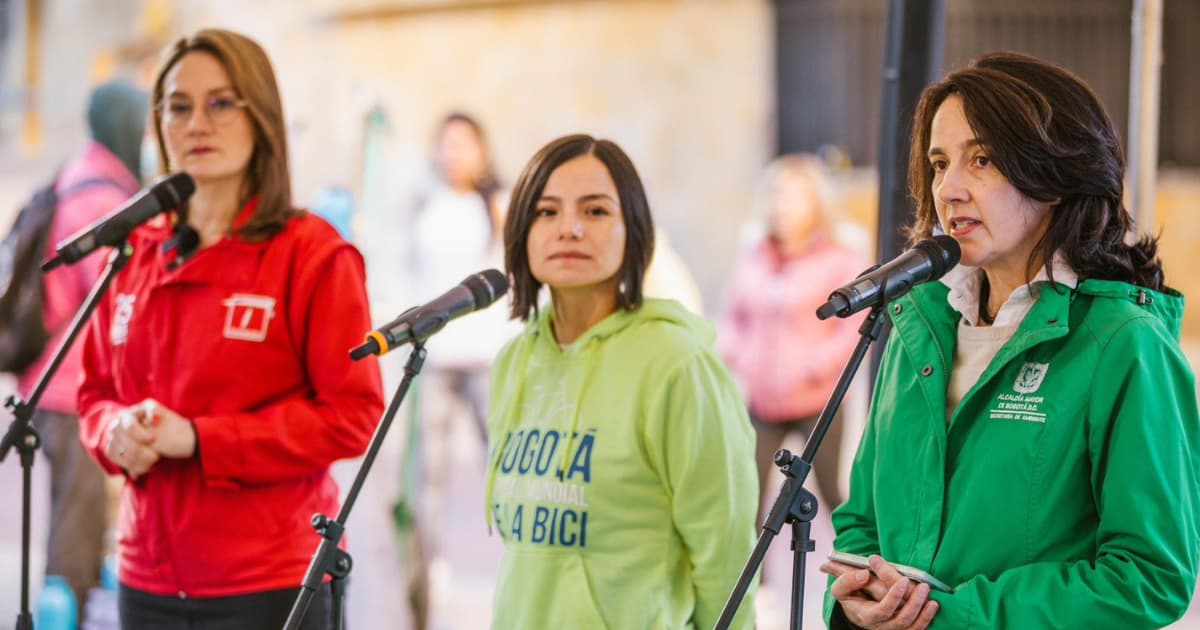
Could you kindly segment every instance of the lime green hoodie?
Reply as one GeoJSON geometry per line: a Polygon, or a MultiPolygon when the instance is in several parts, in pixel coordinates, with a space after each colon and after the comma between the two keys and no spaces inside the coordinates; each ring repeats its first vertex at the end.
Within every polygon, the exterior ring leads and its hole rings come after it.
{"type": "MultiPolygon", "coordinates": [[[[602,320],[565,349],[559,347],[551,331],[548,307],[502,350],[493,368],[488,499],[491,526],[503,537],[506,548],[496,586],[493,629],[712,628],[754,544],[758,491],[754,460],[754,436],[734,381],[711,348],[715,336],[712,327],[673,301],[649,299],[634,312],[619,311],[602,320]]],[[[743,602],[733,628],[753,627],[753,596],[743,602]]]]}

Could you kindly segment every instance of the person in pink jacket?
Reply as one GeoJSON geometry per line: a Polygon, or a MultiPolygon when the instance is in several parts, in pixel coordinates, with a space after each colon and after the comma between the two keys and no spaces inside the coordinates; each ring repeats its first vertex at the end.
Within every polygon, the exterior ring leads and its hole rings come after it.
{"type": "MultiPolygon", "coordinates": [[[[82,375],[82,343],[76,343],[69,351],[44,391],[32,421],[42,440],[42,450],[50,464],[51,502],[50,526],[47,538],[46,575],[64,575],[73,591],[81,614],[90,588],[98,584],[107,525],[107,501],[104,474],[80,447],[76,395],[82,375]]],[[[140,151],[149,109],[149,95],[130,85],[116,81],[97,86],[90,94],[87,110],[89,140],[59,171],[54,188],[59,198],[48,240],[47,258],[57,244],[121,205],[138,190],[140,151]]],[[[51,337],[38,360],[18,376],[17,389],[26,401],[69,328],[72,320],[96,282],[106,258],[96,254],[71,265],[56,268],[44,276],[43,321],[51,337]]]]}
{"type": "MultiPolygon", "coordinates": [[[[309,524],[314,512],[335,516],[340,498],[329,465],[364,452],[384,405],[377,359],[352,362],[347,353],[370,327],[362,256],[329,223],[292,205],[283,108],[269,59],[258,43],[227,30],[204,30],[176,42],[167,51],[153,87],[154,129],[164,169],[189,173],[197,187],[185,205],[149,221],[131,234],[132,257],[113,283],[91,321],[84,350],[85,377],[79,393],[83,444],[107,472],[125,475],[118,526],[120,619],[124,629],[161,628],[244,630],[283,627],[319,539],[309,524]],[[167,244],[190,229],[199,241],[194,251],[167,244]]],[[[333,627],[330,589],[319,589],[301,629],[333,627]]]]}
{"type": "MultiPolygon", "coordinates": [[[[835,228],[832,185],[824,165],[816,156],[796,154],[779,158],[767,168],[767,230],[762,240],[742,254],[735,267],[726,312],[719,331],[718,350],[742,386],[757,435],[756,457],[763,493],[773,499],[782,479],[773,463],[773,456],[791,431],[809,434],[858,338],[859,318],[818,320],[814,312],[834,290],[869,264],[854,247],[840,243],[835,228]]],[[[841,501],[838,489],[838,462],[840,442],[840,422],[835,422],[823,441],[813,468],[820,496],[832,507],[841,501]]]]}

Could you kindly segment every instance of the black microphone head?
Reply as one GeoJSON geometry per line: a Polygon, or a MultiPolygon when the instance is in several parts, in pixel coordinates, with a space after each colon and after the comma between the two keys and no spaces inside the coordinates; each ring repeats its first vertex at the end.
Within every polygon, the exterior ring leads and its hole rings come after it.
{"type": "Polygon", "coordinates": [[[195,183],[192,177],[185,172],[177,172],[162,176],[153,184],[150,190],[160,204],[163,211],[179,208],[195,191],[195,183]]]}
{"type": "Polygon", "coordinates": [[[932,273],[928,280],[936,280],[958,264],[961,258],[961,248],[957,241],[951,236],[942,234],[922,241],[916,244],[913,248],[924,252],[930,259],[932,266],[932,273]]]}
{"type": "Polygon", "coordinates": [[[200,236],[197,230],[182,222],[176,227],[177,249],[181,257],[189,256],[200,244],[200,236]]]}
{"type": "Polygon", "coordinates": [[[164,254],[176,252],[175,258],[167,265],[167,269],[174,269],[180,266],[198,247],[200,243],[200,236],[198,232],[185,222],[180,221],[174,228],[174,235],[162,244],[162,250],[164,254]]]}
{"type": "Polygon", "coordinates": [[[489,269],[467,277],[461,284],[469,290],[474,300],[475,308],[480,309],[490,305],[509,290],[509,282],[505,274],[495,269],[489,269]]]}

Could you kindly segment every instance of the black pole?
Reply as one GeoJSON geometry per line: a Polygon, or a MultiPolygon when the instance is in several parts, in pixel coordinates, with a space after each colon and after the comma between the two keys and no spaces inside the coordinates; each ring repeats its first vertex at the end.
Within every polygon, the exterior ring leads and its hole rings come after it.
{"type": "Polygon", "coordinates": [[[335,628],[342,628],[344,614],[345,580],[352,569],[353,561],[348,553],[338,548],[350,513],[394,418],[415,377],[420,373],[426,356],[425,345],[418,339],[413,341],[413,346],[404,370],[404,375],[381,421],[376,429],[360,467],[335,520],[331,520],[323,514],[317,514],[312,517],[312,525],[322,539],[313,556],[285,625],[285,630],[296,630],[302,622],[316,591],[321,585],[326,574],[332,576],[333,608],[335,628]]]}
{"type": "Polygon", "coordinates": [[[786,478],[781,486],[779,494],[761,528],[758,540],[726,603],[714,630],[724,630],[729,627],[772,541],[786,522],[792,526],[792,547],[794,554],[790,628],[797,630],[801,629],[803,613],[804,573],[806,553],[816,548],[810,537],[811,520],[816,516],[819,506],[816,497],[803,487],[821,442],[835,418],[838,409],[872,342],[878,338],[884,319],[882,315],[884,303],[873,306],[859,328],[860,338],[806,442],[805,451],[798,457],[786,450],[780,450],[775,455],[774,461],[786,478]]]}
{"type": "Polygon", "coordinates": [[[31,509],[31,479],[35,453],[40,444],[40,438],[31,424],[31,419],[42,396],[50,381],[117,274],[129,260],[133,250],[126,242],[115,249],[100,280],[94,286],[72,321],[66,335],[59,344],[49,364],[45,367],[27,401],[23,401],[15,395],[7,398],[5,406],[11,410],[14,418],[0,444],[0,463],[6,458],[10,450],[15,447],[19,453],[23,473],[22,494],[22,530],[20,607],[15,628],[19,630],[32,630],[33,624],[29,604],[30,515],[31,509]]]}
{"type": "MultiPolygon", "coordinates": [[[[907,194],[908,159],[913,115],[921,92],[926,85],[940,78],[944,43],[945,0],[889,0],[888,7],[881,107],[881,136],[878,168],[880,180],[877,243],[877,259],[883,261],[892,259],[903,251],[906,240],[902,230],[912,224],[913,206],[907,194]]],[[[870,382],[874,383],[885,344],[880,342],[874,349],[870,364],[870,382]]],[[[886,329],[879,340],[886,341],[886,329]]]]}

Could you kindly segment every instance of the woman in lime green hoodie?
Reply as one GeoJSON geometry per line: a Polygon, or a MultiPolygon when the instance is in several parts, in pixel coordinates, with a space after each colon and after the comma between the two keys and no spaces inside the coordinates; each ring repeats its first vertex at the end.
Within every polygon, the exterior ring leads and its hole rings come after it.
{"type": "MultiPolygon", "coordinates": [[[[490,526],[502,536],[506,549],[495,589],[494,629],[711,628],[753,547],[758,492],[753,433],[733,379],[713,351],[714,329],[673,301],[642,298],[642,280],[653,251],[654,230],[642,184],[629,158],[612,142],[575,134],[552,141],[535,155],[516,183],[504,230],[507,269],[513,285],[512,317],[529,321],[525,330],[502,350],[494,366],[489,424],[490,462],[487,505],[490,526]],[[550,302],[538,309],[540,287],[549,286],[550,302]]],[[[753,627],[753,598],[741,608],[733,627],[753,627]]]]}
{"type": "Polygon", "coordinates": [[[1154,237],[1127,240],[1134,226],[1122,203],[1123,167],[1118,135],[1096,96],[1081,80],[1061,68],[1025,55],[993,52],[925,90],[915,115],[909,184],[918,205],[914,239],[928,237],[937,227],[960,242],[963,259],[939,282],[922,285],[887,307],[894,326],[879,373],[871,416],[852,472],[850,499],[833,514],[837,550],[871,557],[870,572],[831,562],[823,568],[834,575],[825,609],[831,628],[1130,629],[1164,627],[1182,616],[1192,596],[1200,560],[1200,423],[1193,375],[1178,345],[1183,297],[1165,285],[1154,237]],[[949,585],[954,592],[932,592],[899,576],[891,563],[916,566],[949,585]]]}

